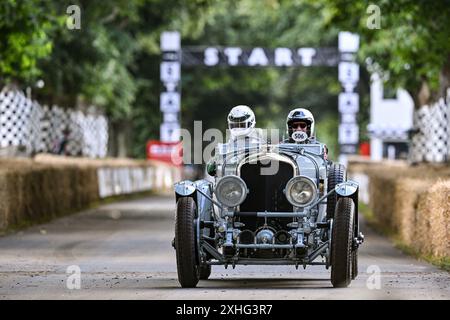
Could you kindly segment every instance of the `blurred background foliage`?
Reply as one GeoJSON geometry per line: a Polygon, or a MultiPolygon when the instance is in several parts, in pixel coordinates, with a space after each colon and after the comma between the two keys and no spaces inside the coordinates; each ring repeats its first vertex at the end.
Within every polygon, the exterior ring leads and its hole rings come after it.
{"type": "MultiPolygon", "coordinates": [[[[148,139],[158,139],[161,116],[159,109],[159,95],[162,89],[159,77],[160,52],[159,43],[161,31],[176,30],[181,32],[183,45],[215,45],[249,47],[336,47],[338,31],[347,30],[362,34],[360,61],[362,65],[359,92],[361,96],[359,119],[360,127],[364,129],[369,117],[369,75],[365,67],[368,56],[373,63],[369,67],[385,71],[394,85],[402,84],[411,92],[418,89],[425,81],[434,91],[440,87],[440,77],[449,53],[449,12],[448,1],[378,1],[382,11],[382,30],[369,30],[366,26],[368,1],[320,0],[240,0],[134,0],[92,1],[4,0],[0,2],[0,82],[7,84],[32,88],[33,95],[42,103],[59,105],[66,108],[78,108],[92,104],[102,108],[109,118],[112,131],[111,151],[113,155],[119,154],[117,140],[124,139],[127,149],[124,155],[145,158],[145,144],[148,139]],[[67,7],[74,4],[81,7],[81,30],[71,30],[66,27],[67,7]],[[38,80],[44,80],[44,88],[35,87],[38,80]]],[[[289,110],[296,107],[309,107],[316,117],[318,138],[329,145],[332,159],[337,155],[337,127],[338,123],[337,98],[341,88],[337,78],[337,68],[317,67],[289,68],[251,68],[239,67],[227,68],[188,67],[182,69],[182,126],[191,129],[194,120],[203,120],[203,130],[214,127],[225,131],[227,112],[236,104],[246,104],[254,108],[258,127],[284,129],[285,118],[289,110]]],[[[368,139],[361,129],[361,141],[368,139]]]]}

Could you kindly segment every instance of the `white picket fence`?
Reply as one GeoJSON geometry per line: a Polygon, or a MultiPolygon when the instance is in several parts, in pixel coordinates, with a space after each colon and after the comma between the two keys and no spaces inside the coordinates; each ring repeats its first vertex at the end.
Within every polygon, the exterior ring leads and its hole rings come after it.
{"type": "Polygon", "coordinates": [[[414,126],[417,131],[412,137],[411,142],[410,161],[416,163],[421,162],[440,163],[450,161],[450,91],[446,100],[442,98],[436,103],[430,106],[424,106],[415,112],[414,117],[414,126]]]}
{"type": "Polygon", "coordinates": [[[108,143],[108,125],[106,117],[98,113],[93,106],[87,113],[74,110],[66,110],[57,106],[41,106],[38,102],[28,99],[22,91],[4,88],[0,93],[0,151],[10,148],[18,148],[26,154],[30,154],[42,152],[51,153],[60,153],[73,156],[84,156],[93,158],[106,156],[108,143]]]}

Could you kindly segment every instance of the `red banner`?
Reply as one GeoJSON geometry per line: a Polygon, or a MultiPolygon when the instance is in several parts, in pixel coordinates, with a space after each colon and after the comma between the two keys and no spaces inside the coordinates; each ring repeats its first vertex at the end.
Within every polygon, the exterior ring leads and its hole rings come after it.
{"type": "Polygon", "coordinates": [[[152,160],[156,160],[165,162],[173,165],[178,166],[182,165],[182,146],[181,142],[177,142],[171,143],[167,142],[163,142],[155,140],[150,140],[147,144],[147,159],[152,160]]]}

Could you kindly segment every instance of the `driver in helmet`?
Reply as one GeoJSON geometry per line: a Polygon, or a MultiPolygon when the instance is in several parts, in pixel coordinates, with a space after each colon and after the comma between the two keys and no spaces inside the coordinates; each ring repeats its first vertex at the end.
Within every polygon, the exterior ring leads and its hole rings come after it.
{"type": "MultiPolygon", "coordinates": [[[[286,124],[287,133],[289,138],[284,141],[286,143],[316,143],[315,130],[315,122],[313,114],[308,110],[304,108],[297,108],[290,111],[287,117],[286,124]]],[[[325,146],[324,158],[327,159],[328,155],[328,148],[325,146]]]]}
{"type": "Polygon", "coordinates": [[[230,147],[236,147],[238,148],[245,145],[246,142],[251,143],[258,143],[261,139],[261,135],[255,127],[256,123],[255,115],[251,108],[245,105],[239,105],[232,108],[228,115],[227,119],[230,136],[228,143],[230,147]]]}
{"type": "MultiPolygon", "coordinates": [[[[260,129],[255,128],[256,122],[255,115],[251,108],[245,105],[237,105],[231,109],[227,117],[229,138],[228,142],[222,146],[226,147],[226,152],[240,149],[253,144],[260,144],[263,140],[263,136],[260,129]]],[[[209,175],[214,176],[216,172],[217,162],[217,153],[216,156],[207,163],[207,171],[209,175]]]]}

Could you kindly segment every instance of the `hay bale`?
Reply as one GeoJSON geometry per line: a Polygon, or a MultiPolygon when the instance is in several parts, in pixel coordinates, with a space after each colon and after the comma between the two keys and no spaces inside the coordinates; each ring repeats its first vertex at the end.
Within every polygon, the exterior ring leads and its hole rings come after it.
{"type": "Polygon", "coordinates": [[[0,172],[0,230],[6,228],[7,224],[7,215],[9,206],[8,191],[8,187],[6,173],[4,172],[0,172]]]}
{"type": "Polygon", "coordinates": [[[376,223],[391,229],[393,228],[392,219],[390,214],[393,210],[394,192],[395,192],[394,185],[391,180],[385,177],[378,175],[372,175],[370,178],[369,188],[369,192],[370,196],[369,204],[374,216],[376,223]]]}
{"type": "Polygon", "coordinates": [[[396,225],[396,229],[399,239],[406,244],[411,246],[415,246],[418,239],[422,237],[417,228],[419,218],[417,215],[417,208],[419,204],[420,197],[424,195],[431,186],[433,182],[429,180],[420,180],[413,178],[399,178],[395,183],[395,192],[394,207],[392,213],[392,222],[396,225]]]}
{"type": "Polygon", "coordinates": [[[84,208],[99,199],[97,182],[96,169],[91,165],[68,163],[63,162],[47,164],[26,159],[1,160],[0,181],[0,229],[4,229],[9,226],[20,226],[43,221],[84,208]]]}
{"type": "Polygon", "coordinates": [[[417,231],[423,236],[418,239],[417,249],[422,253],[436,257],[450,257],[450,180],[441,180],[431,186],[426,194],[421,197],[417,210],[417,219],[418,217],[417,231]]]}
{"type": "Polygon", "coordinates": [[[366,174],[369,178],[370,206],[378,225],[395,233],[396,238],[416,251],[424,255],[440,258],[450,257],[450,165],[439,165],[421,164],[413,167],[403,165],[399,162],[365,163],[360,161],[354,164],[350,163],[349,167],[351,172],[366,174]]]}
{"type": "MultiPolygon", "coordinates": [[[[179,169],[164,163],[143,160],[121,159],[91,159],[39,154],[33,159],[16,158],[12,159],[0,159],[0,230],[13,225],[19,226],[44,221],[85,208],[100,199],[98,171],[99,168],[110,168],[124,170],[130,174],[129,179],[124,182],[125,186],[136,184],[133,175],[133,168],[149,168],[158,169],[164,173],[161,181],[161,189],[156,191],[172,193],[173,182],[181,178],[179,169]]],[[[155,188],[155,170],[148,171],[143,169],[139,176],[151,180],[147,185],[155,188]]]]}
{"type": "Polygon", "coordinates": [[[367,171],[369,178],[369,193],[370,197],[369,201],[369,205],[373,213],[377,223],[393,232],[398,232],[398,219],[393,214],[398,206],[397,202],[400,196],[399,193],[403,191],[397,187],[397,183],[402,175],[402,170],[393,170],[395,171],[386,170],[381,167],[374,167],[367,171]]]}

